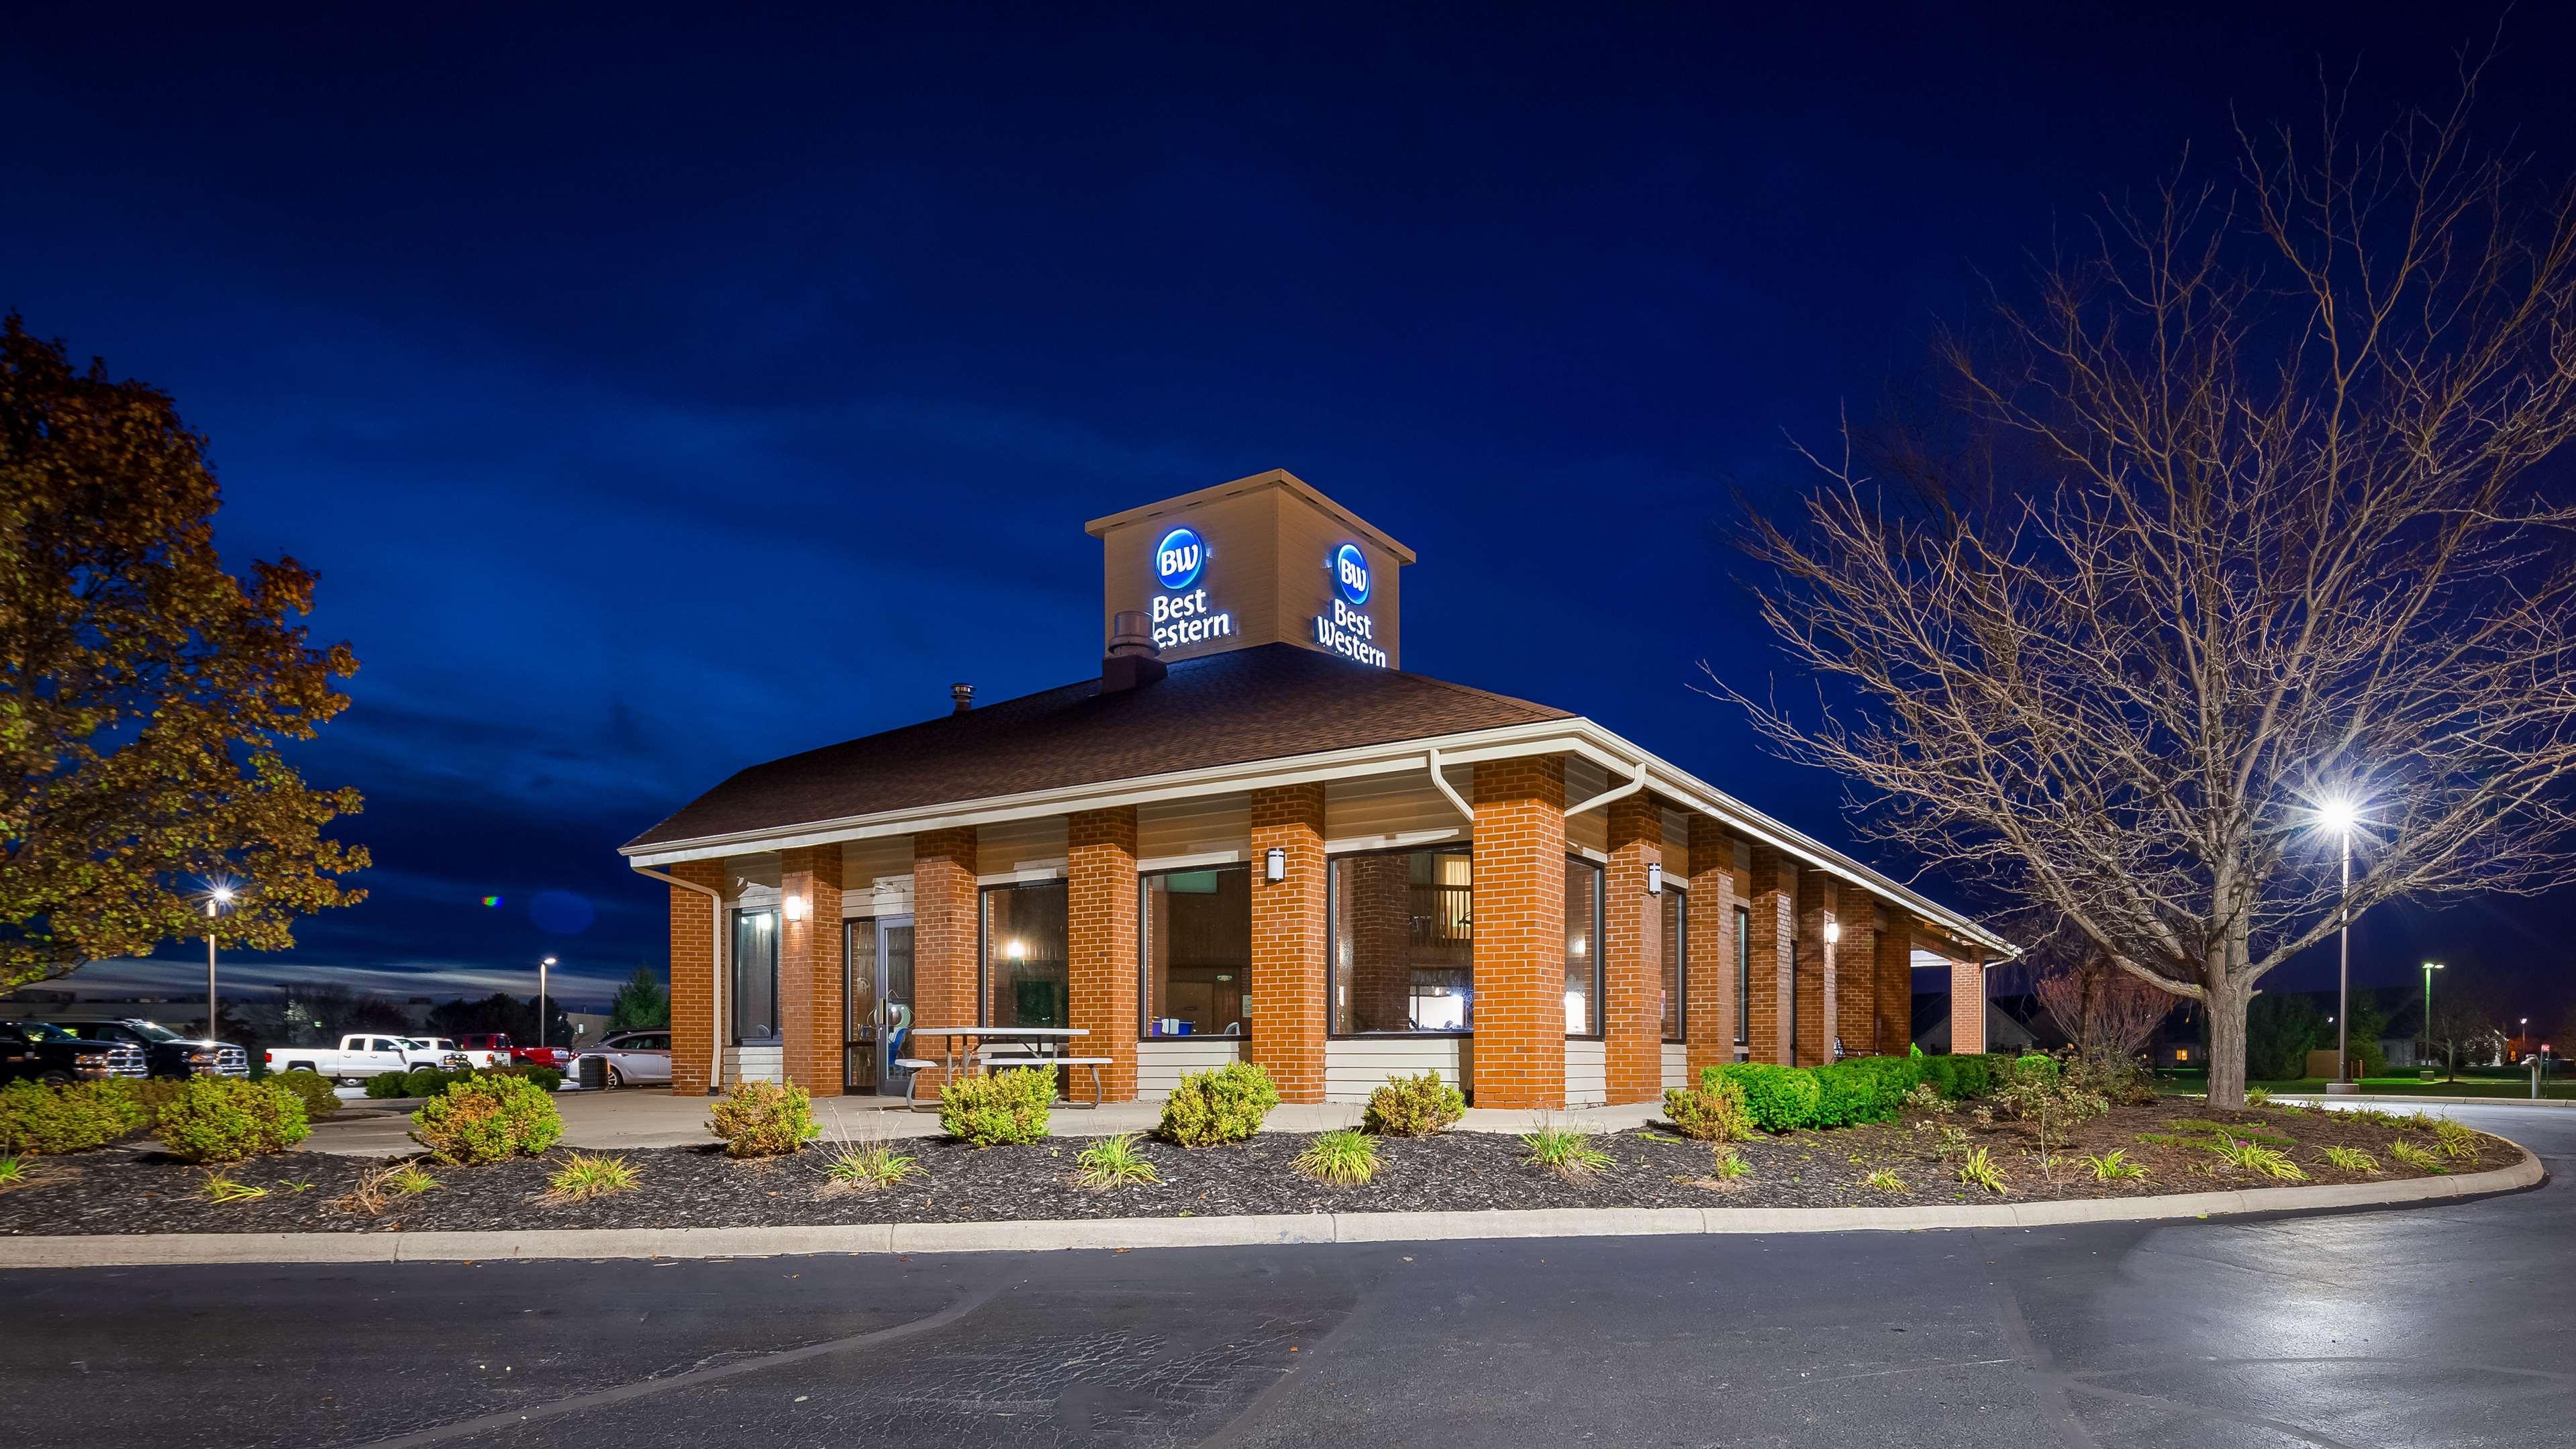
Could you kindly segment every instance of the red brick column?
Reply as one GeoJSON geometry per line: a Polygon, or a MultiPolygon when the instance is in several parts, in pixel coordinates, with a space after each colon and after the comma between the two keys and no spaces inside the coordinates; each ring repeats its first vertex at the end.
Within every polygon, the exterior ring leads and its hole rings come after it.
{"type": "Polygon", "coordinates": [[[1692,869],[1687,907],[1685,1006],[1686,1054],[1691,1081],[1695,1084],[1703,1067],[1733,1062],[1736,1033],[1736,903],[1735,842],[1714,819],[1695,814],[1690,819],[1689,857],[1692,869]]]}
{"type": "Polygon", "coordinates": [[[1803,867],[1796,872],[1795,991],[1794,1064],[1811,1066],[1831,1061],[1832,1034],[1837,1013],[1835,955],[1824,939],[1826,923],[1836,918],[1836,879],[1818,870],[1803,867]]]}
{"type": "Polygon", "coordinates": [[[844,985],[843,860],[840,845],[789,849],[780,853],[782,904],[779,949],[779,985],[783,1067],[786,1080],[817,1096],[837,1096],[843,1092],[845,1025],[842,1007],[844,985]],[[783,902],[793,895],[806,901],[803,920],[786,921],[783,902]]]}
{"type": "MultiPolygon", "coordinates": [[[[1070,1025],[1090,1032],[1074,1043],[1073,1055],[1110,1058],[1113,1064],[1099,1069],[1102,1101],[1126,1102],[1135,1099],[1139,1016],[1137,817],[1133,806],[1073,813],[1068,819],[1068,980],[1070,1025]]],[[[1069,1069],[1068,1092],[1087,1089],[1090,1068],[1069,1069]]]]}
{"type": "Polygon", "coordinates": [[[1876,936],[1876,960],[1879,1051],[1884,1054],[1906,1054],[1913,1041],[1911,955],[1913,946],[1912,917],[1905,912],[1888,908],[1876,936]]]}
{"type": "Polygon", "coordinates": [[[1565,963],[1564,879],[1566,874],[1563,763],[1560,757],[1547,756],[1480,763],[1474,771],[1474,969],[1472,1085],[1476,1107],[1513,1109],[1558,1109],[1564,1107],[1565,963]]]}
{"type": "Polygon", "coordinates": [[[1972,956],[1967,959],[1953,959],[1950,966],[1951,986],[1951,1051],[1955,1054],[1975,1054],[1986,1050],[1986,1008],[1984,974],[1981,959],[1972,956]]]}
{"type": "Polygon", "coordinates": [[[1840,941],[1833,949],[1837,1029],[1847,1053],[1855,1057],[1876,1054],[1880,1049],[1877,961],[1877,912],[1869,895],[1859,887],[1837,881],[1836,889],[1840,907],[1836,917],[1841,927],[1840,941]]]}
{"type": "MultiPolygon", "coordinates": [[[[916,1025],[937,1027],[978,1024],[980,905],[976,875],[976,831],[970,825],[914,835],[914,1018],[916,1025]]],[[[935,1068],[920,1074],[918,1094],[935,1097],[944,1075],[935,1068]]],[[[935,1060],[946,1043],[925,1043],[917,1054],[935,1060]]]]}
{"type": "Polygon", "coordinates": [[[1795,939],[1795,865],[1782,852],[1766,847],[1754,848],[1750,882],[1753,958],[1748,991],[1751,1028],[1748,1034],[1748,1061],[1788,1065],[1794,1061],[1792,1010],[1795,939]]]}
{"type": "MultiPolygon", "coordinates": [[[[708,1092],[720,1058],[714,1018],[716,995],[721,986],[717,940],[717,902],[698,892],[671,885],[669,936],[670,949],[668,977],[672,1034],[672,1093],[701,1096],[708,1092]]],[[[667,868],[670,875],[721,891],[725,873],[721,860],[680,861],[667,868]]]]}
{"type": "Polygon", "coordinates": [[[1608,808],[1608,860],[1604,875],[1604,998],[1602,1003],[1608,1104],[1655,1102],[1661,1098],[1662,901],[1647,894],[1649,866],[1662,858],[1662,804],[1645,791],[1616,800],[1608,808]]]}
{"type": "Polygon", "coordinates": [[[1345,919],[1353,952],[1348,987],[1356,1020],[1374,1030],[1401,1030],[1412,1006],[1412,916],[1410,856],[1402,854],[1368,854],[1344,860],[1345,919]]]}
{"type": "Polygon", "coordinates": [[[1316,783],[1253,791],[1250,809],[1252,884],[1251,1035],[1245,1049],[1249,1060],[1264,1066],[1285,1102],[1323,1102],[1327,1018],[1326,862],[1324,852],[1325,786],[1316,783]],[[1285,851],[1285,879],[1274,883],[1266,878],[1266,851],[1275,847],[1285,851]]]}

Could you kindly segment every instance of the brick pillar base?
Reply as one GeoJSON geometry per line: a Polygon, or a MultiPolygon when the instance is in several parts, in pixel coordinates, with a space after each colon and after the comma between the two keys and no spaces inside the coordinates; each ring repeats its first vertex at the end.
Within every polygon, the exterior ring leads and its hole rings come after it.
{"type": "MultiPolygon", "coordinates": [[[[672,1092],[676,1095],[705,1096],[714,1078],[719,1057],[714,1016],[716,995],[721,986],[718,919],[720,903],[699,892],[674,886],[669,888],[670,911],[668,980],[672,1034],[672,1092]]],[[[720,891],[724,878],[722,861],[685,861],[667,867],[669,875],[720,891]]]]}
{"type": "Polygon", "coordinates": [[[1285,1103],[1323,1102],[1328,1012],[1326,919],[1325,786],[1315,783],[1253,791],[1250,809],[1252,951],[1250,969],[1250,1037],[1245,1048],[1248,1059],[1265,1068],[1285,1103]],[[1273,883],[1266,878],[1267,850],[1285,851],[1285,879],[1273,883]]]}
{"type": "Polygon", "coordinates": [[[1687,906],[1685,1006],[1686,1057],[1693,1084],[1704,1067],[1732,1062],[1738,1032],[1735,843],[1714,820],[1694,814],[1690,823],[1689,858],[1692,870],[1687,906]]]}
{"type": "Polygon", "coordinates": [[[1913,942],[1910,915],[1890,909],[1876,936],[1879,1052],[1904,1055],[1913,1042],[1911,953],[1913,942]]]}
{"type": "Polygon", "coordinates": [[[1980,962],[1973,960],[1953,960],[1950,965],[1951,1023],[1951,1051],[1956,1054],[1978,1054],[1986,1049],[1986,1004],[1984,992],[1984,972],[1980,962]]]}
{"type": "Polygon", "coordinates": [[[1474,776],[1473,1097],[1478,1108],[1561,1109],[1565,1104],[1565,848],[1563,760],[1546,756],[1479,763],[1474,776]]]}
{"type": "Polygon", "coordinates": [[[786,1080],[817,1096],[838,1096],[845,1090],[844,937],[841,849],[838,844],[781,851],[781,898],[800,897],[806,902],[803,920],[780,922],[779,978],[782,1061],[786,1080]]]}
{"type": "MultiPolygon", "coordinates": [[[[1072,1044],[1073,1055],[1110,1058],[1111,1065],[1099,1067],[1102,1101],[1127,1102],[1136,1098],[1139,1005],[1137,818],[1134,806],[1073,813],[1068,820],[1068,986],[1071,1025],[1090,1032],[1072,1044]]],[[[1070,1068],[1069,1093],[1087,1089],[1091,1068],[1070,1068]]]]}
{"type": "MultiPolygon", "coordinates": [[[[922,1026],[950,1027],[978,1024],[980,901],[976,877],[976,832],[969,826],[921,833],[914,836],[914,1022],[922,1026]]],[[[921,1072],[916,1093],[934,1098],[945,1074],[934,1069],[921,1072]]],[[[918,1054],[935,1059],[946,1042],[918,1054]]]]}
{"type": "Polygon", "coordinates": [[[1877,963],[1877,915],[1866,893],[1845,884],[1838,892],[1843,909],[1837,912],[1842,934],[1833,952],[1838,1031],[1847,1053],[1853,1056],[1871,1055],[1880,1051],[1877,963]]]}
{"type": "Polygon", "coordinates": [[[1662,901],[1647,894],[1649,867],[1662,856],[1662,803],[1643,791],[1610,804],[1609,859],[1604,875],[1604,1027],[1607,1103],[1620,1104],[1658,1101],[1661,1094],[1662,901]]]}

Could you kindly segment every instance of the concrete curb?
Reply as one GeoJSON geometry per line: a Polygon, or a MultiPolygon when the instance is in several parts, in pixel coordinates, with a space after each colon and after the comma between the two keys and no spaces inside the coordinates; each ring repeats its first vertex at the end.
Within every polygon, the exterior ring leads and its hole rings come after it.
{"type": "Polygon", "coordinates": [[[172,1234],[0,1237],[0,1269],[271,1263],[379,1263],[519,1260],[696,1259],[814,1254],[959,1253],[1661,1235],[1763,1234],[2054,1226],[2079,1223],[2187,1219],[2257,1213],[2295,1213],[2464,1199],[2531,1188],[2546,1178],[2539,1159],[2524,1148],[2519,1164],[2473,1174],[2370,1183],[2103,1199],[1923,1207],[1557,1209],[1475,1212],[1411,1212],[718,1228],[338,1233],[172,1234]]]}
{"type": "Polygon", "coordinates": [[[2292,1102],[2305,1105],[2348,1106],[2370,1107],[2385,1103],[2415,1106],[2442,1106],[2462,1108],[2518,1107],[2576,1109],[2576,1099],[2515,1097],[2363,1094],[2341,1095],[2300,1093],[2273,1095],[2272,1102],[2292,1102]]]}

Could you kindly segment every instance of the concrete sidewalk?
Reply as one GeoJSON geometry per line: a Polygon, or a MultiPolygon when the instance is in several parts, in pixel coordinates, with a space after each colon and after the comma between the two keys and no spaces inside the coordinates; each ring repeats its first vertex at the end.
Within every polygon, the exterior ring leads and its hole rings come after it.
{"type": "MultiPolygon", "coordinates": [[[[638,1087],[626,1090],[558,1093],[555,1099],[565,1124],[564,1145],[591,1150],[700,1146],[715,1141],[705,1126],[712,1099],[638,1087]]],[[[409,1139],[410,1115],[418,1101],[349,1101],[338,1114],[317,1125],[305,1149],[351,1156],[399,1156],[419,1150],[409,1139]]],[[[849,1097],[817,1099],[814,1112],[826,1136],[922,1138],[942,1135],[935,1111],[906,1112],[899,1098],[849,1097]]],[[[1050,1116],[1053,1136],[1083,1138],[1153,1130],[1159,1121],[1162,1103],[1139,1101],[1086,1109],[1058,1107],[1050,1116]]],[[[1283,1105],[1268,1114],[1263,1131],[1311,1134],[1359,1125],[1359,1104],[1283,1105]]],[[[1661,1117],[1660,1103],[1577,1109],[1553,1114],[1558,1122],[1603,1133],[1634,1128],[1661,1117]]],[[[1540,1115],[1525,1111],[1469,1109],[1457,1130],[1512,1134],[1529,1131],[1540,1115]]]]}

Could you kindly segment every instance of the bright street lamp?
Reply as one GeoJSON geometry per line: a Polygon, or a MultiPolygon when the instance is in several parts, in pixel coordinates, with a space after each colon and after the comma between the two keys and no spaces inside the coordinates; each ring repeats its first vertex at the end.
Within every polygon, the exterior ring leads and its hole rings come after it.
{"type": "Polygon", "coordinates": [[[212,924],[222,910],[230,906],[235,898],[235,891],[229,883],[217,882],[209,888],[205,911],[209,924],[205,936],[208,954],[207,983],[208,1008],[207,1015],[207,1040],[217,1039],[217,946],[212,924]]]}
{"type": "Polygon", "coordinates": [[[2423,1031],[2427,1044],[2431,1044],[2434,1029],[2431,1013],[2431,1002],[2433,973],[2445,968],[2443,963],[2428,961],[2423,963],[2424,981],[2424,1008],[2423,1031]]]}
{"type": "Polygon", "coordinates": [[[2316,812],[2320,826],[2335,833],[2340,842],[2339,937],[2338,1056],[2335,1078],[2328,1086],[2329,1093],[2356,1093],[2359,1087],[2350,1079],[2347,1018],[2349,1013],[2349,929],[2351,921],[2348,907],[2352,835],[2358,823],[2358,805],[2348,797],[2333,796],[2321,803],[2316,812]]]}
{"type": "Polygon", "coordinates": [[[547,971],[557,963],[557,958],[548,955],[540,962],[540,986],[538,1007],[539,1027],[539,1040],[538,1045],[541,1050],[547,1045],[548,1013],[546,1008],[547,994],[547,971]]]}

